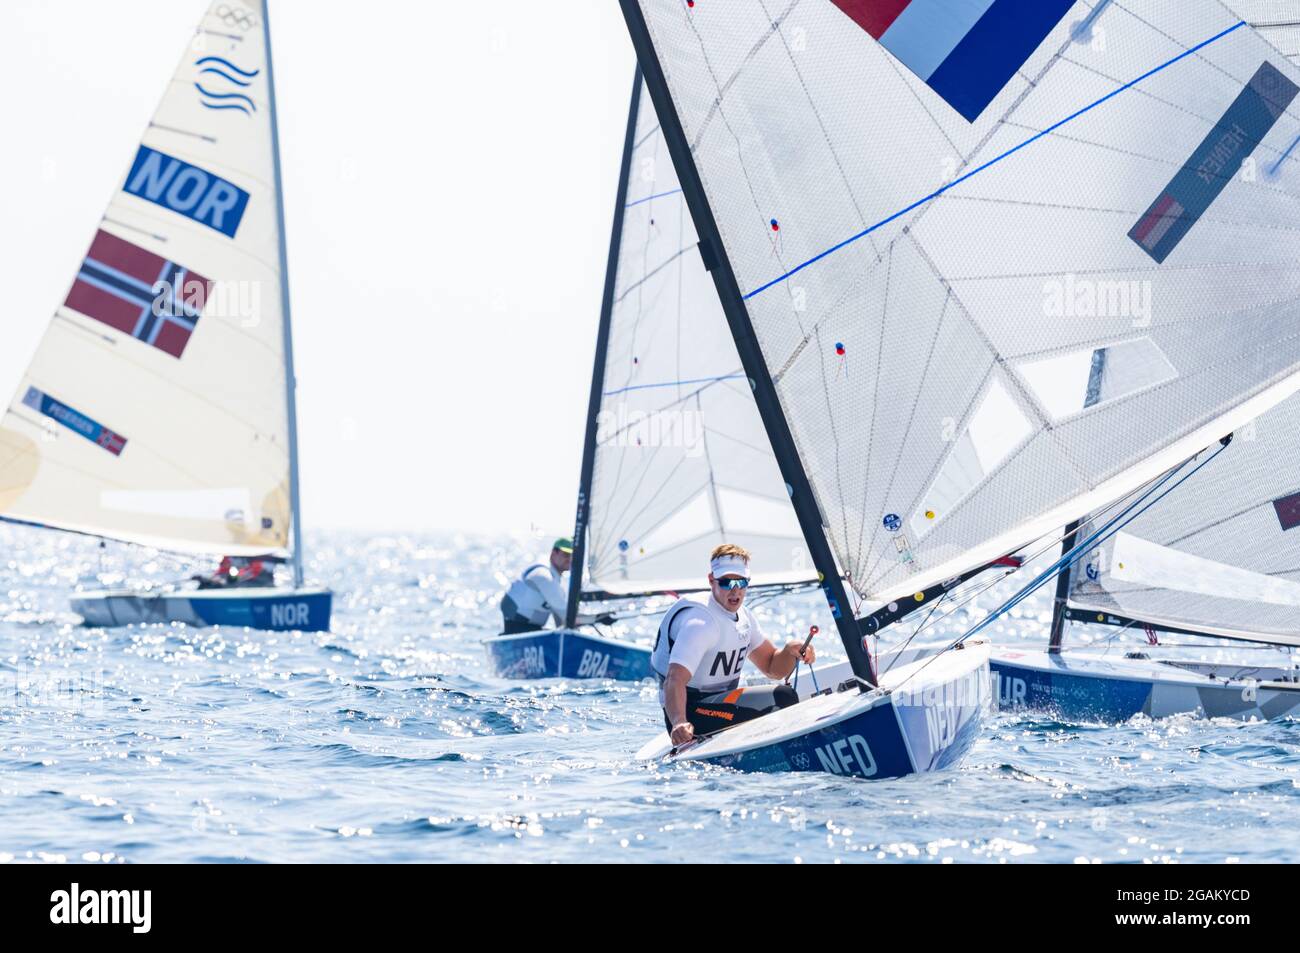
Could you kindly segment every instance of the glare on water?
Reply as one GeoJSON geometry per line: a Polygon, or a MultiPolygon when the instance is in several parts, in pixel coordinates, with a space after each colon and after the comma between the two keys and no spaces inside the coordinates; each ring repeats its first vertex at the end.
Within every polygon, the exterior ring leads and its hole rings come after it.
{"type": "MultiPolygon", "coordinates": [[[[0,862],[559,860],[860,861],[1262,861],[1291,859],[1292,832],[1300,826],[1300,728],[1293,722],[1241,724],[1190,718],[1075,727],[1033,717],[997,715],[960,770],[882,783],[807,774],[747,775],[713,767],[640,765],[631,756],[663,723],[650,687],[616,682],[510,682],[490,676],[479,640],[496,632],[501,584],[536,555],[527,541],[505,538],[323,534],[312,537],[309,575],[337,591],[332,633],[304,634],[188,628],[86,629],[67,611],[67,593],[80,581],[162,583],[196,571],[173,558],[47,533],[4,527],[0,587],[0,862]]],[[[820,623],[823,657],[835,656],[830,620],[816,596],[770,601],[759,613],[770,633],[796,638],[820,623]]],[[[1045,601],[1000,624],[994,639],[1042,644],[1045,601]]],[[[959,632],[962,614],[931,635],[959,632]]],[[[646,635],[655,623],[649,616],[635,624],[646,635]]]]}

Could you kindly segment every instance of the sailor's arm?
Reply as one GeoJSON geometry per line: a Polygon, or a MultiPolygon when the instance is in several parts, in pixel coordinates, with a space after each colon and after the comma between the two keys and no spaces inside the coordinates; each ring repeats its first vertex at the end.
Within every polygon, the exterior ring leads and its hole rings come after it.
{"type": "Polygon", "coordinates": [[[671,740],[676,745],[684,744],[693,738],[694,730],[686,716],[687,684],[692,676],[690,670],[684,666],[676,663],[670,663],[663,687],[664,693],[665,711],[672,725],[671,740]]]}
{"type": "Polygon", "coordinates": [[[789,642],[784,648],[778,651],[769,640],[764,639],[761,644],[750,652],[749,658],[759,670],[772,679],[784,679],[792,674],[799,659],[811,665],[815,661],[816,653],[811,643],[804,649],[802,642],[796,641],[789,642]]]}
{"type": "Polygon", "coordinates": [[[548,572],[534,571],[531,575],[529,581],[535,587],[542,597],[545,609],[551,614],[557,626],[563,626],[567,605],[567,593],[564,587],[555,582],[548,572]]]}

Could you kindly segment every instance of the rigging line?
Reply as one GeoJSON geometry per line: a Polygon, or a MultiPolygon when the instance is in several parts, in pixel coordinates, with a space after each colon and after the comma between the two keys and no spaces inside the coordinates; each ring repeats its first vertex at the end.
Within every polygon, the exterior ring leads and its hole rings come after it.
{"type": "Polygon", "coordinates": [[[700,56],[714,85],[716,95],[707,113],[701,120],[694,140],[689,143],[690,153],[695,154],[699,148],[702,140],[713,120],[721,111],[721,105],[727,92],[739,79],[744,67],[755,59],[772,37],[776,35],[782,23],[788,18],[801,0],[794,0],[778,19],[771,21],[771,28],[767,30],[759,37],[745,54],[726,82],[721,82],[708,55],[704,42],[692,20],[683,12],[687,24],[700,45],[700,56]]]}
{"type": "MultiPolygon", "coordinates": [[[[736,447],[752,452],[769,461],[772,456],[772,451],[770,443],[766,446],[753,443],[728,433],[716,427],[710,426],[706,423],[703,429],[704,433],[720,440],[728,442],[736,447]]],[[[789,497],[785,493],[779,496],[764,492],[757,492],[738,486],[732,488],[781,503],[789,503],[789,497]]]]}
{"type": "Polygon", "coordinates": [[[1180,54],[1050,126],[1040,132],[978,166],[935,191],[850,237],[742,296],[744,300],[748,300],[780,284],[819,261],[830,256],[903,216],[927,204],[975,176],[1015,154],[1067,124],[1093,110],[1147,79],[1229,35],[1247,24],[1242,21],[1180,54]]]}
{"type": "MultiPolygon", "coordinates": [[[[995,376],[999,363],[995,352],[988,354],[988,365],[979,378],[978,385],[971,390],[974,394],[960,419],[954,421],[954,434],[964,434],[980,409],[979,397],[987,393],[995,376]]],[[[930,468],[922,480],[917,483],[918,488],[903,508],[891,511],[900,515],[904,513],[915,514],[951,457],[953,450],[949,442],[934,459],[930,468]]],[[[979,488],[987,486],[994,476],[1018,454],[1011,453],[986,474],[978,485],[959,499],[947,513],[945,519],[950,516],[973,498],[979,488]]],[[[889,546],[882,546],[876,551],[874,560],[868,568],[867,575],[871,579],[880,565],[890,555],[889,546]]],[[[883,524],[873,529],[872,544],[878,536],[878,530],[883,524]]],[[[1013,450],[1024,450],[1023,439],[1013,450]]],[[[891,570],[887,566],[883,574],[888,575],[891,570]]],[[[919,544],[921,537],[916,537],[915,542],[919,544]]]]}
{"type": "MultiPolygon", "coordinates": [[[[842,183],[852,203],[859,222],[865,224],[866,218],[823,119],[815,101],[808,87],[803,74],[782,30],[776,26],[779,21],[772,20],[774,27],[789,60],[789,64],[805,95],[810,110],[821,132],[826,147],[835,165],[842,183]]],[[[764,15],[771,19],[766,3],[759,3],[764,15]]]]}
{"type": "Polygon", "coordinates": [[[1190,462],[1186,461],[1173,469],[1145,495],[1137,500],[1126,509],[1083,541],[1075,546],[1006,603],[975,626],[961,638],[964,639],[976,634],[1021,602],[1045,583],[1070,566],[1087,550],[1106,541],[1121,529],[1148,510],[1217,457],[1227,447],[1226,443],[1149,502],[1145,501],[1147,496],[1154,492],[1190,462]]]}
{"type": "Polygon", "coordinates": [[[637,150],[654,136],[659,133],[661,126],[656,120],[655,125],[639,140],[633,145],[633,151],[637,150]]]}
{"type": "MultiPolygon", "coordinates": [[[[1078,212],[1123,216],[1140,216],[1146,210],[1066,204],[1058,202],[1036,201],[980,195],[954,195],[948,197],[949,201],[985,204],[1010,208],[1078,212]]],[[[1197,221],[1221,226],[1238,227],[1248,227],[1264,233],[1272,232],[1293,233],[1300,230],[1297,226],[1213,217],[1207,214],[1197,221]]],[[[954,283],[965,281],[1015,277],[1016,273],[1001,273],[955,275],[949,276],[948,280],[954,283]]],[[[1275,187],[1267,187],[1268,198],[1284,198],[1294,202],[1295,196],[1291,193],[1275,187]]],[[[1156,266],[1140,269],[1130,266],[1091,271],[1112,272],[1157,271],[1156,266]]],[[[1140,159],[1144,157],[1134,154],[1124,153],[1140,159]]],[[[1248,261],[1234,264],[1243,265],[1253,264],[1248,261]]],[[[1224,267],[1225,263],[1218,262],[1217,267],[1224,267]]]]}
{"type": "MultiPolygon", "coordinates": [[[[1038,540],[1042,545],[1023,559],[1020,567],[1011,570],[986,582],[975,585],[969,593],[953,604],[947,612],[932,622],[941,623],[951,618],[964,607],[1008,578],[1032,563],[1047,552],[1060,549],[1062,543],[1068,538],[1078,538],[1079,529],[1071,533],[1054,534],[1038,540]]],[[[1104,517],[1109,513],[1125,506],[1131,500],[1141,495],[1159,479],[1158,475],[1125,495],[1101,508],[1092,514],[1093,521],[1104,517]]],[[[916,634],[928,627],[928,623],[923,623],[916,634]]]]}
{"type": "Polygon", "coordinates": [[[1269,169],[1267,174],[1271,177],[1276,176],[1281,166],[1290,156],[1300,142],[1300,136],[1297,137],[1279,158],[1275,164],[1269,169]]]}
{"type": "MultiPolygon", "coordinates": [[[[688,402],[712,388],[713,382],[705,386],[676,398],[668,403],[642,412],[646,414],[645,419],[629,420],[626,424],[605,434],[599,445],[604,447],[617,446],[613,441],[636,428],[648,423],[651,417],[667,414],[672,409],[688,402]]],[[[760,447],[755,447],[735,438],[730,438],[742,446],[765,454],[771,452],[760,447]]],[[[706,423],[702,430],[725,436],[718,429],[709,427],[706,423]]],[[[713,383],[722,383],[731,378],[719,378],[713,383]]]]}
{"type": "MultiPolygon", "coordinates": [[[[637,340],[642,319],[646,312],[644,295],[639,289],[636,295],[636,312],[630,328],[628,348],[633,356],[637,353],[637,340]]],[[[640,261],[643,278],[633,287],[638,288],[647,276],[646,269],[651,243],[654,237],[654,226],[651,219],[646,220],[640,244],[640,261]]],[[[627,458],[627,454],[619,454],[617,467],[613,482],[616,489],[622,485],[622,477],[624,464],[627,458]]],[[[620,307],[623,298],[617,298],[611,302],[611,326],[614,319],[614,310],[620,307]]],[[[619,237],[621,249],[627,238],[627,227],[625,222],[623,233],[619,237]]],[[[621,262],[615,264],[616,270],[621,271],[621,262]]],[[[639,482],[633,493],[639,490],[639,482]]],[[[630,294],[633,289],[629,289],[625,294],[630,294]]],[[[607,366],[607,381],[609,371],[607,366]]]]}
{"type": "Polygon", "coordinates": [[[973,636],[1020,603],[1058,573],[1068,568],[1088,549],[1099,543],[1103,543],[1116,533],[1188,480],[1219,455],[1228,444],[1222,443],[1220,448],[1148,503],[1147,498],[1186,466],[1194,457],[1190,458],[1164,474],[1154,486],[1123,511],[1085,540],[1074,547],[984,619],[926,662],[904,680],[904,684],[925,669],[935,659],[973,636]],[[1136,513],[1130,512],[1140,506],[1136,513]]]}
{"type": "Polygon", "coordinates": [[[683,190],[679,188],[670,191],[654,194],[626,203],[624,208],[631,208],[652,201],[656,199],[668,197],[673,195],[682,194],[683,190]]]}
{"type": "MultiPolygon", "coordinates": [[[[1163,29],[1121,3],[1116,5],[1131,17],[1155,33],[1174,44],[1179,46],[1179,41],[1163,29]]],[[[1234,83],[1243,87],[1249,85],[1249,80],[1242,80],[1234,75],[1225,68],[1208,59],[1200,58],[1205,65],[1226,77],[1234,83]]],[[[1298,115],[1292,113],[1289,107],[1281,112],[1293,119],[1300,119],[1298,115]]],[[[1236,12],[1228,9],[1224,2],[1225,12],[1233,16],[1237,16],[1236,12]]],[[[1255,28],[1253,24],[1243,21],[1237,25],[1255,28]]],[[[1270,42],[1266,40],[1279,55],[1280,51],[1270,42]]],[[[1256,28],[1256,35],[1262,37],[1256,28]]],[[[1217,121],[1213,125],[1218,126],[1217,121]]]]}
{"type": "MultiPolygon", "coordinates": [[[[1206,117],[1188,107],[1146,90],[1140,90],[1141,95],[1161,105],[1195,119],[1213,129],[1218,128],[1223,119],[1206,117]]],[[[1065,57],[1065,61],[1085,72],[1090,73],[1109,82],[1122,82],[1119,78],[1111,75],[1085,62],[1065,57]]],[[[1234,84],[1243,88],[1248,88],[1250,81],[1240,79],[1208,60],[1201,60],[1208,66],[1212,67],[1234,84]]],[[[1108,147],[1075,137],[1065,137],[1069,140],[1118,150],[1118,147],[1108,147]]],[[[1300,117],[1288,107],[1279,114],[1294,120],[1300,117]]],[[[1276,151],[1275,147],[1267,145],[1261,141],[1257,147],[1269,151],[1276,151]]],[[[1178,167],[1178,163],[1164,160],[1154,160],[1160,164],[1178,167]]],[[[1015,125],[1026,128],[1021,124],[1015,125]]]]}
{"type": "MultiPolygon", "coordinates": [[[[621,304],[632,292],[640,289],[653,278],[679,260],[696,246],[688,246],[680,249],[666,260],[662,262],[649,271],[643,273],[639,279],[625,288],[614,298],[614,304],[621,304]]],[[[646,245],[646,254],[648,254],[649,239],[646,245]]]]}
{"type": "MultiPolygon", "coordinates": [[[[725,96],[724,87],[720,84],[705,43],[693,19],[688,17],[688,24],[699,45],[701,58],[716,90],[715,100],[708,114],[700,124],[700,128],[691,147],[692,154],[697,149],[705,131],[715,115],[720,116],[723,126],[734,142],[739,165],[750,201],[758,220],[764,222],[769,221],[769,216],[765,215],[748,168],[743,159],[744,150],[741,136],[737,134],[722,106],[725,96]]],[[[742,67],[754,58],[770,37],[777,34],[782,23],[788,18],[801,0],[795,0],[754,45],[726,85],[728,89],[741,75],[742,67]]],[[[775,247],[779,267],[785,267],[779,243],[775,247]]],[[[801,332],[803,331],[803,322],[796,311],[796,319],[801,332]]],[[[726,248],[718,248],[718,254],[726,255],[726,248]]],[[[763,363],[767,363],[766,354],[763,363]]]]}
{"type": "MultiPolygon", "coordinates": [[[[708,432],[707,428],[702,428],[703,432],[700,440],[702,444],[706,468],[708,475],[708,486],[709,498],[715,524],[720,536],[725,540],[727,536],[727,530],[722,508],[720,502],[717,476],[709,446],[708,432]]],[[[702,403],[697,395],[695,399],[696,411],[703,419],[703,408],[702,403]]]]}
{"type": "MultiPolygon", "coordinates": [[[[893,269],[896,246],[892,241],[888,247],[880,309],[881,313],[877,340],[875,369],[871,402],[871,417],[868,426],[865,473],[873,473],[872,459],[875,448],[876,426],[880,403],[880,386],[883,376],[882,369],[886,352],[885,343],[890,311],[890,295],[893,288],[893,269]]],[[[864,479],[861,510],[863,517],[859,532],[858,566],[861,565],[862,529],[866,526],[867,500],[870,484],[870,480],[864,479]]],[[[950,287],[943,306],[946,314],[947,300],[953,294],[950,287]]],[[[902,454],[898,452],[895,456],[895,470],[902,454]]],[[[920,387],[918,387],[914,408],[920,397],[920,387]]],[[[845,515],[846,544],[848,535],[846,510],[845,515]]],[[[873,544],[877,535],[874,528],[871,538],[873,544]]],[[[910,428],[902,431],[905,435],[910,433],[910,428]]],[[[878,513],[875,523],[880,524],[878,513]]],[[[845,503],[841,495],[841,507],[845,503]]]]}
{"type": "MultiPolygon", "coordinates": [[[[948,289],[941,307],[925,362],[913,392],[908,419],[902,433],[907,434],[912,432],[912,428],[930,373],[934,366],[936,351],[948,317],[949,305],[953,298],[952,290],[948,289]]],[[[892,498],[896,481],[903,457],[902,452],[895,454],[890,476],[883,499],[892,498]]],[[[859,531],[858,550],[858,560],[862,559],[863,547],[868,544],[865,539],[867,488],[864,484],[862,511],[864,515],[859,531]]],[[[882,524],[877,521],[871,536],[870,545],[874,547],[882,524]]],[[[870,566],[869,574],[874,571],[879,562],[879,558],[870,566]]]]}
{"type": "Polygon", "coordinates": [[[948,597],[950,593],[945,592],[934,602],[925,616],[911,634],[897,649],[892,660],[887,668],[879,674],[881,678],[891,670],[901,657],[908,647],[929,622],[931,618],[948,597]]]}
{"type": "MultiPolygon", "coordinates": [[[[625,527],[635,525],[654,504],[660,495],[672,484],[677,473],[687,461],[683,456],[672,468],[642,507],[629,517],[628,513],[638,494],[646,473],[643,473],[642,479],[638,481],[627,504],[616,518],[609,521],[609,525],[625,527]]],[[[671,510],[669,515],[675,515],[686,508],[694,499],[696,494],[692,494],[671,510]]],[[[626,539],[627,533],[625,529],[619,536],[626,539]]]]}
{"type": "MultiPolygon", "coordinates": [[[[721,376],[671,381],[648,384],[631,385],[604,392],[602,396],[610,397],[625,393],[634,391],[703,384],[707,385],[730,380],[745,379],[746,375],[742,373],[721,376]]],[[[702,391],[697,391],[692,394],[683,396],[676,404],[697,395],[702,391]]]]}
{"type": "MultiPolygon", "coordinates": [[[[833,469],[835,477],[835,492],[839,501],[842,538],[846,549],[850,536],[848,518],[849,510],[846,504],[845,498],[839,429],[837,425],[828,385],[827,358],[821,338],[821,332],[819,328],[815,333],[822,383],[822,390],[826,405],[826,419],[833,442],[833,469]]],[[[809,482],[818,510],[823,514],[822,521],[832,553],[836,549],[830,530],[829,519],[824,515],[826,510],[821,504],[819,491],[809,478],[809,482]]],[[[808,469],[801,458],[798,464],[808,469]]],[[[796,450],[797,454],[802,458],[802,453],[796,450]]]]}

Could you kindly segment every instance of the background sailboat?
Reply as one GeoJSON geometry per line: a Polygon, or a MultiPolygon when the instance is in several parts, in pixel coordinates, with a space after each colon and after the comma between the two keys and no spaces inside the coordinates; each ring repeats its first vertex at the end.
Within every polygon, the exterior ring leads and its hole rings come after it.
{"type": "MultiPolygon", "coordinates": [[[[1293,397],[1242,429],[1223,453],[1183,487],[1102,544],[1090,549],[1068,574],[1063,598],[1057,600],[1049,652],[999,649],[991,663],[999,681],[998,697],[1003,707],[1044,709],[1070,719],[1122,720],[1140,713],[1154,717],[1195,711],[1211,717],[1276,718],[1300,712],[1300,688],[1295,667],[1284,660],[1193,661],[1164,643],[1180,643],[1180,636],[1207,636],[1226,640],[1224,647],[1245,642],[1288,650],[1300,644],[1300,470],[1299,397],[1293,397]],[[1082,631],[1094,636],[1093,645],[1068,645],[1082,631]]],[[[1095,530],[1093,520],[1079,528],[1081,539],[1095,530]]]]}
{"type": "Polygon", "coordinates": [[[72,604],[92,625],[166,621],[289,629],[328,629],[331,601],[328,590],[304,587],[289,290],[269,26],[263,2],[213,2],[195,34],[94,236],[65,300],[58,308],[0,424],[0,513],[7,520],[199,555],[288,558],[293,566],[293,588],[82,592],[72,604]]]}
{"type": "MultiPolygon", "coordinates": [[[[659,114],[677,117],[670,145],[728,317],[814,558],[827,580],[848,579],[858,599],[888,608],[1020,548],[1150,482],[1300,387],[1300,346],[1293,332],[1296,193],[1242,181],[1189,194],[1169,184],[1252,81],[1275,103],[1291,82],[1295,67],[1266,68],[1277,52],[1216,2],[993,2],[953,20],[931,3],[680,4],[671,0],[623,0],[624,11],[659,114]],[[1067,310],[1052,306],[1076,278],[1126,285],[1128,306],[1067,310]],[[1071,386],[1103,347],[1126,369],[1093,405],[1071,386]]],[[[810,721],[795,707],[709,740],[687,756],[772,769],[817,768],[820,755],[859,731],[869,746],[894,750],[922,740],[867,718],[873,706],[897,707],[899,724],[943,724],[907,763],[913,771],[953,762],[979,722],[979,706],[898,699],[901,683],[889,694],[811,704],[833,709],[810,721]]],[[[943,692],[978,674],[986,661],[968,645],[968,661],[923,664],[907,680],[943,692]]],[[[840,634],[859,679],[873,681],[854,607],[837,598],[840,634]]],[[[1268,127],[1235,145],[1278,155],[1293,135],[1267,107],[1268,127]]]]}
{"type": "Polygon", "coordinates": [[[486,640],[489,658],[497,672],[508,677],[649,678],[649,648],[580,627],[582,604],[617,599],[643,600],[704,589],[708,553],[721,542],[739,543],[754,555],[755,589],[810,584],[817,578],[712,282],[699,256],[697,237],[655,113],[638,71],[634,82],[597,343],[580,486],[567,623],[562,629],[486,640]]]}
{"type": "MultiPolygon", "coordinates": [[[[995,651],[991,665],[999,681],[998,698],[1003,707],[1045,709],[1065,718],[1121,720],[1139,713],[1158,716],[1190,712],[1245,719],[1286,716],[1300,709],[1300,691],[1293,666],[1283,661],[1192,661],[1166,644],[1183,636],[1206,636],[1290,648],[1300,643],[1300,548],[1292,512],[1300,493],[1296,423],[1300,418],[1300,400],[1293,397],[1241,429],[1229,446],[1177,492],[1099,546],[1092,547],[1059,579],[1047,654],[1010,648],[995,651]],[[1093,646],[1068,643],[1085,631],[1095,637],[1093,646]],[[1143,649],[1124,652],[1124,642],[1143,649]]],[[[1294,195],[1297,189],[1295,150],[1300,141],[1300,118],[1293,100],[1278,121],[1282,134],[1235,162],[1226,173],[1261,190],[1294,195]]],[[[1266,59],[1282,71],[1285,59],[1300,62],[1300,24],[1293,5],[1279,0],[1235,0],[1227,5],[1280,53],[1266,59]]],[[[1101,400],[1116,374],[1133,373],[1109,351],[1097,350],[1088,370],[1086,405],[1101,400]]],[[[1293,279],[1272,274],[1260,290],[1277,293],[1279,305],[1295,309],[1298,299],[1293,279]]],[[[1097,519],[1067,526],[1066,547],[1096,531],[1097,519]]]]}

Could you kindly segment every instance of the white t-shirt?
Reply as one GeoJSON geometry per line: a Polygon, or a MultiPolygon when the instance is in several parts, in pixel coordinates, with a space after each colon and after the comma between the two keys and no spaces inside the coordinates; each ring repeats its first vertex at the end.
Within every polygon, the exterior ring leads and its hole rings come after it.
{"type": "Polygon", "coordinates": [[[553,617],[557,626],[562,626],[567,604],[567,588],[564,584],[562,574],[552,565],[548,563],[531,566],[510,586],[507,593],[515,603],[518,614],[536,625],[543,626],[553,617]]]}
{"type": "MultiPolygon", "coordinates": [[[[746,657],[766,640],[750,611],[742,605],[738,615],[732,615],[709,594],[705,603],[683,597],[665,614],[651,659],[652,668],[663,678],[667,676],[669,664],[681,664],[693,673],[687,687],[703,691],[725,691],[737,685],[746,657]],[[665,631],[670,622],[672,631],[665,631]]],[[[660,688],[660,703],[665,702],[660,688]]]]}

